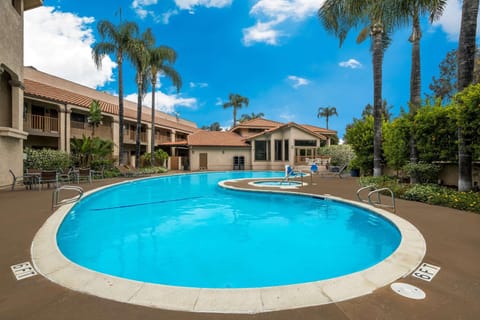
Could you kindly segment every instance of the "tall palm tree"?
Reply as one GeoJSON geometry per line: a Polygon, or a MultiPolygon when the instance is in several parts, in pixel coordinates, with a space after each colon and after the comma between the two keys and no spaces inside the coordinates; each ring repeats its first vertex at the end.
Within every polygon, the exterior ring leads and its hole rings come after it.
{"type": "Polygon", "coordinates": [[[336,108],[337,107],[319,107],[318,110],[317,114],[317,118],[324,117],[326,118],[326,129],[330,128],[329,127],[328,125],[329,121],[329,117],[334,116],[334,115],[338,116],[338,114],[336,108]]]}
{"type": "Polygon", "coordinates": [[[326,30],[332,32],[340,41],[341,46],[346,37],[349,30],[362,26],[364,27],[357,38],[357,42],[363,42],[369,34],[372,42],[371,46],[373,61],[374,99],[374,155],[373,168],[374,176],[382,176],[382,114],[381,110],[382,106],[382,71],[383,55],[385,50],[389,43],[389,39],[388,34],[394,25],[397,18],[393,13],[393,0],[388,1],[366,0],[326,0],[318,12],[318,16],[326,30]]]}
{"type": "Polygon", "coordinates": [[[102,117],[103,119],[101,112],[100,101],[98,100],[93,99],[90,104],[89,109],[88,123],[92,128],[92,137],[96,136],[95,135],[95,130],[102,122],[102,117]]]}
{"type": "MultiPolygon", "coordinates": [[[[459,36],[458,61],[458,89],[461,91],[471,84],[473,80],[475,60],[477,19],[479,6],[479,0],[463,0],[461,27],[459,36]]],[[[459,174],[458,187],[458,191],[469,191],[472,187],[472,162],[471,137],[465,135],[461,126],[458,127],[458,141],[459,167],[458,176],[459,174]]]]}
{"type": "Polygon", "coordinates": [[[139,164],[141,149],[141,129],[142,107],[143,98],[146,92],[147,86],[147,79],[150,56],[148,48],[155,42],[150,27],[140,36],[142,37],[131,40],[126,53],[136,70],[137,96],[137,119],[136,128],[135,167],[138,168],[139,164]]]}
{"type": "MultiPolygon", "coordinates": [[[[433,22],[441,16],[446,5],[447,0],[406,0],[402,1],[395,1],[395,11],[400,19],[399,20],[403,19],[406,24],[412,24],[412,32],[408,39],[412,44],[410,86],[410,96],[409,109],[410,117],[413,118],[421,104],[421,92],[420,43],[422,35],[420,24],[420,17],[428,13],[429,14],[430,22],[433,22]]],[[[415,140],[412,133],[410,139],[410,160],[412,163],[416,163],[418,159],[418,153],[415,140]]]]}
{"type": "Polygon", "coordinates": [[[124,128],[123,75],[123,61],[125,54],[125,52],[130,42],[138,33],[138,25],[135,23],[126,21],[122,22],[117,26],[106,20],[98,21],[97,28],[102,41],[95,44],[92,49],[92,57],[97,68],[101,68],[103,58],[107,55],[114,55],[116,59],[115,60],[118,66],[118,84],[119,106],[119,160],[122,165],[125,160],[122,156],[123,154],[124,128]]]}
{"type": "Polygon", "coordinates": [[[242,107],[243,105],[248,106],[249,102],[249,99],[238,94],[234,94],[230,93],[229,96],[229,101],[224,103],[223,106],[225,108],[232,107],[233,109],[233,127],[237,126],[236,125],[236,115],[237,109],[242,107]]]}
{"type": "Polygon", "coordinates": [[[165,74],[172,82],[178,92],[182,85],[182,80],[180,74],[170,65],[175,63],[176,59],[176,54],[175,50],[166,46],[161,46],[157,47],[153,47],[149,48],[150,59],[149,62],[150,80],[152,89],[151,122],[151,154],[153,154],[155,150],[155,97],[157,78],[159,72],[165,74]]]}

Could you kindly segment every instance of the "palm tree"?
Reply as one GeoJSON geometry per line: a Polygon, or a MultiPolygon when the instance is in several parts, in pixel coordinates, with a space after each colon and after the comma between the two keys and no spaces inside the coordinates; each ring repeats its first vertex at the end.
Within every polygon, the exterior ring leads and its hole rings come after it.
{"type": "Polygon", "coordinates": [[[318,12],[318,16],[326,30],[332,32],[340,41],[341,46],[346,37],[349,30],[363,25],[364,27],[357,38],[357,42],[363,42],[369,34],[372,42],[374,91],[374,155],[373,168],[374,176],[382,176],[382,115],[381,111],[382,105],[382,72],[383,54],[390,41],[388,35],[398,18],[393,14],[392,10],[394,1],[360,0],[326,0],[318,12]]]}
{"type": "Polygon", "coordinates": [[[158,73],[160,72],[164,74],[169,78],[170,78],[173,84],[176,88],[178,93],[182,85],[182,81],[180,76],[176,70],[169,64],[174,64],[176,60],[176,54],[175,50],[166,46],[160,46],[158,47],[149,48],[150,57],[149,64],[150,78],[152,90],[151,119],[151,154],[153,154],[155,150],[155,93],[158,73]]]}
{"type": "Polygon", "coordinates": [[[95,130],[102,122],[102,116],[101,112],[100,101],[98,100],[92,100],[89,107],[89,113],[88,122],[92,128],[92,137],[96,136],[95,135],[95,130]]]}
{"type": "MultiPolygon", "coordinates": [[[[475,60],[477,19],[479,4],[479,0],[463,0],[461,27],[459,36],[458,61],[458,89],[461,91],[471,84],[473,79],[475,60]]],[[[461,124],[458,129],[459,170],[458,191],[469,191],[472,187],[472,151],[470,143],[471,137],[464,134],[461,124]]]]}
{"type": "Polygon", "coordinates": [[[338,116],[338,114],[336,108],[337,107],[319,107],[317,114],[317,118],[324,117],[326,118],[326,129],[330,128],[329,127],[328,125],[329,121],[329,117],[333,116],[334,115],[338,116]]]}
{"type": "Polygon", "coordinates": [[[233,124],[232,128],[236,126],[236,116],[237,108],[241,108],[243,105],[248,106],[249,102],[249,99],[238,94],[234,94],[230,93],[229,96],[229,101],[224,103],[223,106],[224,108],[233,107],[233,124]]]}
{"type": "Polygon", "coordinates": [[[149,27],[139,38],[131,40],[126,53],[135,68],[136,72],[137,94],[137,119],[136,128],[135,167],[138,168],[140,159],[141,147],[141,129],[142,107],[143,98],[146,92],[147,86],[147,79],[150,56],[148,48],[154,43],[154,38],[149,27]]]}
{"type": "MultiPolygon", "coordinates": [[[[396,1],[395,4],[398,5],[395,9],[399,17],[404,19],[404,22],[412,24],[412,31],[408,40],[412,43],[412,56],[410,86],[410,98],[409,109],[410,117],[413,118],[421,104],[421,92],[420,43],[422,35],[420,24],[420,17],[429,12],[430,23],[436,20],[442,15],[444,7],[446,6],[446,0],[405,0],[403,1],[396,1]]],[[[410,160],[412,163],[416,163],[418,159],[418,153],[415,140],[412,133],[410,139],[410,160]]]]}
{"type": "Polygon", "coordinates": [[[252,112],[251,114],[242,114],[242,115],[239,121],[240,123],[251,120],[264,117],[264,113],[261,112],[256,114],[257,113],[252,112]]]}
{"type": "Polygon", "coordinates": [[[97,68],[101,68],[103,58],[107,55],[115,55],[118,68],[118,83],[119,105],[119,161],[122,165],[124,162],[123,156],[124,126],[123,79],[123,60],[125,53],[125,51],[131,40],[138,32],[138,25],[135,23],[126,21],[122,22],[117,26],[106,20],[98,21],[97,28],[102,41],[95,44],[92,49],[92,57],[97,68]]]}

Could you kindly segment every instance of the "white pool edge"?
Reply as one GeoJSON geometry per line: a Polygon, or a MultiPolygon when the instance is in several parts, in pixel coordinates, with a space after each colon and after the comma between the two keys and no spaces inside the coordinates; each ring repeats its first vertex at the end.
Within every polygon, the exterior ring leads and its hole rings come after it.
{"type": "MultiPolygon", "coordinates": [[[[293,285],[245,289],[207,289],[167,286],[130,280],[96,272],[77,265],[64,257],[57,246],[56,235],[61,223],[74,204],[65,205],[52,214],[35,235],[31,248],[32,261],[38,272],[51,281],[69,289],[103,298],[126,303],[169,310],[192,312],[248,314],[316,306],[345,300],[365,295],[411,273],[421,263],[426,252],[425,240],[419,231],[410,223],[404,219],[385,210],[374,208],[366,204],[326,195],[319,195],[294,192],[288,192],[288,194],[326,198],[371,210],[391,221],[400,231],[402,238],[399,247],[386,259],[368,269],[341,277],[314,282],[293,285]]],[[[255,190],[232,187],[222,182],[218,184],[225,188],[245,191],[279,193],[287,193],[280,190],[255,190]]],[[[87,192],[85,196],[103,189],[137,180],[131,180],[106,186],[87,192]]]]}

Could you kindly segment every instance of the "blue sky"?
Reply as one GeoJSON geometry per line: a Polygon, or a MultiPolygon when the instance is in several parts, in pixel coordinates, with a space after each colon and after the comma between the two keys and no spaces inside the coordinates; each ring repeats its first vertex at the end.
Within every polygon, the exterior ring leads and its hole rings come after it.
{"type": "MultiPolygon", "coordinates": [[[[121,6],[123,19],[137,22],[142,30],[152,27],[158,45],[167,45],[177,50],[178,58],[175,67],[183,78],[183,87],[178,95],[167,78],[161,78],[157,96],[157,109],[170,113],[177,113],[183,118],[196,122],[199,127],[218,121],[224,128],[232,125],[232,109],[223,109],[221,104],[227,100],[229,93],[238,93],[249,98],[249,107],[238,110],[238,114],[263,112],[268,119],[285,122],[292,121],[325,127],[325,119],[316,118],[318,107],[335,106],[340,116],[329,119],[329,128],[337,130],[342,138],[346,126],[355,117],[359,118],[365,105],[372,102],[373,81],[369,40],[359,45],[355,41],[358,31],[352,30],[341,49],[337,39],[325,32],[315,14],[324,0],[78,0],[44,0],[44,7],[32,10],[25,14],[25,65],[32,65],[40,70],[114,94],[118,92],[116,63],[107,57],[104,61],[102,70],[96,70],[91,59],[91,47],[99,38],[96,31],[96,23],[104,19],[117,23],[119,19],[118,11],[121,6]]],[[[449,0],[444,16],[434,25],[423,22],[422,54],[422,92],[426,92],[433,76],[438,76],[438,65],[448,51],[457,47],[462,5],[458,0],[449,0]]],[[[393,112],[397,115],[401,106],[406,107],[409,96],[410,58],[409,28],[405,27],[394,34],[394,41],[385,54],[383,80],[383,97],[394,107],[393,112]]],[[[128,63],[124,74],[125,94],[128,98],[136,102],[134,72],[128,63]]],[[[148,93],[143,104],[150,106],[151,97],[148,93]]]]}

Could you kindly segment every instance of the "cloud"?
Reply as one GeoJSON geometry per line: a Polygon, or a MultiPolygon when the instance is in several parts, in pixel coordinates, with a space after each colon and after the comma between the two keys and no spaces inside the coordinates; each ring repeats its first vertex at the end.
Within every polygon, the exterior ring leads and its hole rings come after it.
{"type": "Polygon", "coordinates": [[[245,46],[250,46],[258,42],[265,43],[272,45],[277,45],[278,43],[277,39],[282,36],[282,32],[281,32],[273,28],[282,22],[279,20],[281,19],[267,22],[257,22],[254,26],[247,28],[243,29],[243,42],[245,46]]]}
{"type": "Polygon", "coordinates": [[[309,17],[314,15],[326,0],[259,0],[253,6],[250,11],[250,15],[257,18],[256,24],[243,30],[244,37],[242,42],[247,46],[251,45],[257,42],[261,42],[272,45],[277,45],[280,37],[289,35],[281,29],[284,23],[292,22],[299,22],[304,20],[309,17]]]}
{"type": "Polygon", "coordinates": [[[208,83],[200,82],[196,83],[192,82],[189,83],[190,88],[204,88],[208,87],[208,83]]]}
{"type": "Polygon", "coordinates": [[[154,10],[149,10],[145,7],[147,7],[158,4],[158,0],[133,0],[131,7],[135,12],[139,18],[143,20],[149,16],[156,22],[163,22],[164,24],[168,24],[170,17],[172,14],[170,11],[161,15],[162,16],[157,16],[154,10]]]}
{"type": "Polygon", "coordinates": [[[216,100],[215,105],[218,106],[223,106],[224,102],[221,98],[217,97],[216,100]]]}
{"type": "Polygon", "coordinates": [[[108,82],[113,81],[113,70],[117,65],[108,56],[103,59],[101,71],[97,69],[91,57],[91,47],[94,42],[93,32],[90,26],[95,20],[90,17],[81,17],[72,13],[57,11],[52,7],[45,6],[25,12],[24,60],[26,65],[31,65],[42,71],[94,88],[103,86],[108,82]]]}
{"type": "Polygon", "coordinates": [[[348,68],[355,69],[360,68],[363,66],[358,60],[351,58],[353,59],[346,60],[348,61],[343,61],[339,63],[339,66],[344,68],[348,68]]]}
{"type": "Polygon", "coordinates": [[[188,10],[193,11],[195,7],[202,6],[209,8],[212,7],[217,8],[221,8],[225,7],[230,6],[233,0],[175,0],[177,7],[183,10],[188,10]]]}
{"type": "MultiPolygon", "coordinates": [[[[179,106],[191,108],[193,109],[197,107],[197,98],[184,98],[177,94],[168,95],[162,92],[158,91],[155,95],[155,108],[163,112],[170,113],[175,112],[176,107],[180,107],[179,106]]],[[[151,92],[148,92],[144,98],[143,103],[144,106],[151,106],[152,98],[151,92]]],[[[138,95],[135,93],[125,96],[125,99],[133,102],[137,102],[138,95]]]]}
{"type": "Polygon", "coordinates": [[[297,89],[298,87],[307,85],[311,82],[310,81],[304,78],[303,78],[296,76],[290,75],[289,77],[288,75],[288,80],[289,80],[293,82],[292,87],[293,85],[293,88],[297,89]]]}
{"type": "Polygon", "coordinates": [[[295,114],[290,112],[289,110],[286,110],[279,114],[279,118],[286,122],[294,122],[295,118],[296,120],[296,116],[295,114]]]}
{"type": "Polygon", "coordinates": [[[173,10],[169,10],[161,15],[161,22],[164,24],[169,24],[170,20],[171,17],[176,15],[180,12],[179,11],[175,9],[173,10]]]}
{"type": "MultiPolygon", "coordinates": [[[[462,11],[462,2],[457,0],[448,0],[442,16],[441,16],[439,20],[433,23],[433,27],[440,27],[447,35],[448,40],[458,42],[461,23],[462,11]]],[[[480,18],[477,18],[477,36],[480,36],[480,18]]]]}

